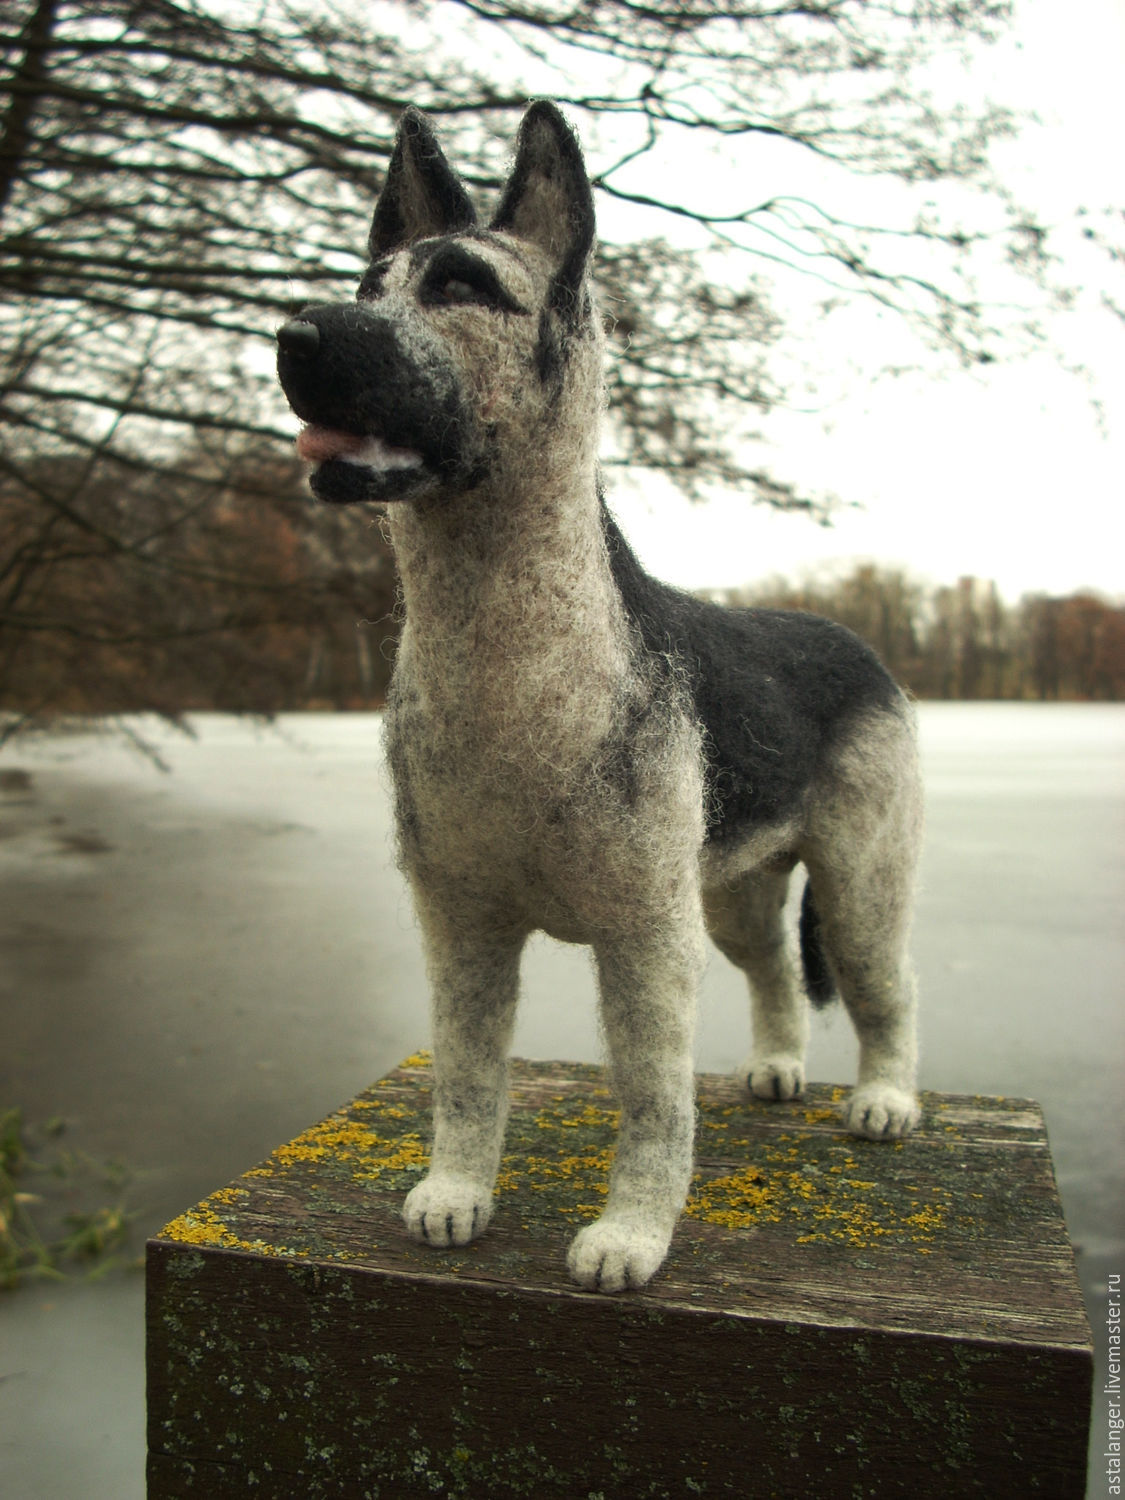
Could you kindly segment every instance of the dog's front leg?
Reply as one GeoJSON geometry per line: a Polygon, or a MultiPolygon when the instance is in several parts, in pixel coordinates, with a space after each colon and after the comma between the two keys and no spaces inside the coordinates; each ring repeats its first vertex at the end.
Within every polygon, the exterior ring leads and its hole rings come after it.
{"type": "Polygon", "coordinates": [[[429,1173],[405,1200],[403,1214],[408,1230],[416,1239],[440,1247],[465,1244],[483,1232],[489,1222],[507,1115],[507,1059],[517,995],[519,960],[526,934],[489,926],[487,921],[447,920],[431,908],[421,912],[431,985],[434,1056],[433,1144],[429,1173]]]}
{"type": "Polygon", "coordinates": [[[578,1233],[570,1249],[567,1266],[575,1280],[587,1288],[608,1292],[644,1286],[664,1262],[691,1180],[694,1127],[693,1039],[697,988],[703,964],[702,922],[684,925],[681,943],[670,942],[667,926],[658,940],[596,944],[603,1015],[615,1088],[620,1106],[620,1125],[607,1205],[601,1217],[578,1233]]]}

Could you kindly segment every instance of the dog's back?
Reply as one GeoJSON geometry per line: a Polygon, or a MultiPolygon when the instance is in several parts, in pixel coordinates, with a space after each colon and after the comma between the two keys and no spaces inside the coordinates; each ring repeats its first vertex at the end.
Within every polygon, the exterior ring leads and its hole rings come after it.
{"type": "Polygon", "coordinates": [[[609,511],[603,505],[603,524],[612,571],[626,612],[645,651],[685,682],[703,735],[707,794],[707,842],[719,847],[768,826],[798,817],[820,761],[857,721],[873,711],[901,712],[904,696],[873,651],[851,631],[823,617],[803,612],[760,608],[730,608],[693,597],[653,578],[643,570],[609,511]]]}

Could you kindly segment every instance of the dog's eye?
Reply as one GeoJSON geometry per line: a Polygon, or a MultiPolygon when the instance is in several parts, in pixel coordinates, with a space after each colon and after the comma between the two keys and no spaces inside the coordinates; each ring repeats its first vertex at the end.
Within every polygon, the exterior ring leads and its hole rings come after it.
{"type": "Polygon", "coordinates": [[[527,311],[504,288],[493,268],[457,246],[441,248],[431,259],[419,292],[419,301],[426,306],[449,307],[470,305],[495,311],[521,314],[527,311]]]}
{"type": "Polygon", "coordinates": [[[455,277],[451,277],[442,283],[438,290],[439,296],[442,301],[449,303],[465,303],[485,300],[481,293],[467,281],[455,277]]]}

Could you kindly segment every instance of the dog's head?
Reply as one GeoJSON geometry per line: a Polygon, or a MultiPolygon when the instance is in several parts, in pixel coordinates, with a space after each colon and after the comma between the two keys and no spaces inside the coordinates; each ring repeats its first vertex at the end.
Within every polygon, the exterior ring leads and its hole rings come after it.
{"type": "Polygon", "coordinates": [[[600,336],[585,277],[594,235],[593,199],[578,143],[555,106],[541,101],[529,107],[521,125],[515,163],[490,226],[479,226],[471,199],[446,160],[426,118],[413,109],[404,114],[369,236],[370,261],[354,303],[309,306],[278,330],[280,382],[293,409],[306,425],[298,439],[298,452],[315,465],[310,482],[319,498],[335,502],[415,500],[470,491],[533,446],[542,450],[548,425],[562,421],[563,394],[586,391],[586,427],[595,427],[600,397],[600,336]]]}

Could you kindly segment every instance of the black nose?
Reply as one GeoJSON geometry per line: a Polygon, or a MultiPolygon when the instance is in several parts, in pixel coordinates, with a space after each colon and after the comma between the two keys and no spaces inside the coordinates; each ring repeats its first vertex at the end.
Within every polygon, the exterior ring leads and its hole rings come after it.
{"type": "Polygon", "coordinates": [[[320,333],[316,324],[297,318],[288,321],[279,328],[276,335],[280,348],[287,354],[293,357],[304,359],[310,358],[318,352],[320,340],[320,333]]]}

